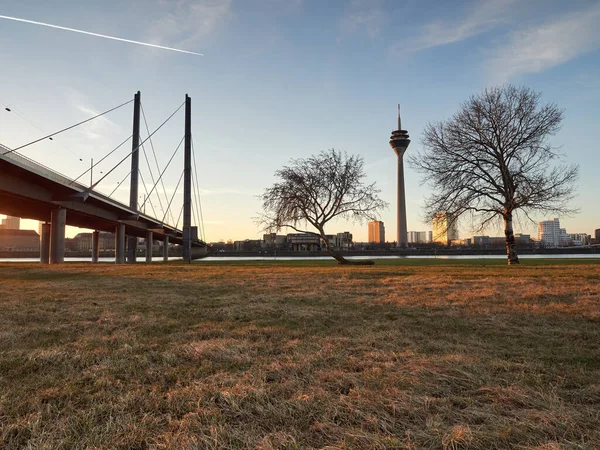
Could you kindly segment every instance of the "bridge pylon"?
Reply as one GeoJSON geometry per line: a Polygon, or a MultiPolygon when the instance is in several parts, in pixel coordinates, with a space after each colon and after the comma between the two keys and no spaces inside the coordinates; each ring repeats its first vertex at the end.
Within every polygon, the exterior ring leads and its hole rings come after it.
{"type": "MultiPolygon", "coordinates": [[[[132,145],[131,163],[130,186],[130,208],[136,212],[138,209],[138,190],[139,168],[140,125],[141,94],[139,90],[134,97],[134,111],[133,122],[132,145]]],[[[137,238],[131,235],[127,240],[127,263],[136,263],[137,245],[137,238]]]]}

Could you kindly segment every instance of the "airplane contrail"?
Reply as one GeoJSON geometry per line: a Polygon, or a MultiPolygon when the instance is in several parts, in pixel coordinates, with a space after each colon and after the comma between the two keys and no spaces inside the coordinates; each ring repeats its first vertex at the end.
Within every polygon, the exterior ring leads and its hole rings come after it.
{"type": "Polygon", "coordinates": [[[180,49],[132,40],[111,36],[95,33],[78,29],[70,28],[36,21],[1,15],[0,14],[0,19],[4,19],[9,20],[37,25],[68,31],[79,33],[102,38],[124,42],[156,48],[200,56],[205,56],[201,53],[194,52],[180,49]]]}

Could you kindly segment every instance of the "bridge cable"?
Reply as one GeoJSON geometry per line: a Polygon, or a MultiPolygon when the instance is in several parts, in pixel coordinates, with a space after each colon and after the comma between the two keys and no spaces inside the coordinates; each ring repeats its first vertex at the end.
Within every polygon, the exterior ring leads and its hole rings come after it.
{"type": "MultiPolygon", "coordinates": [[[[191,203],[191,212],[192,218],[195,222],[196,226],[198,232],[201,233],[201,229],[199,224],[197,208],[193,201],[191,203]]],[[[193,186],[194,179],[193,175],[192,174],[191,180],[193,186]]]]}
{"type": "MultiPolygon", "coordinates": [[[[147,197],[145,198],[149,198],[148,192],[145,181],[144,180],[142,174],[140,170],[138,170],[138,173],[142,182],[144,189],[146,192],[147,197]]],[[[154,217],[156,218],[158,217],[155,210],[154,206],[151,200],[149,202],[151,207],[153,211],[154,217]]]]}
{"type": "MultiPolygon", "coordinates": [[[[145,150],[145,146],[142,146],[143,154],[147,164],[150,174],[150,175],[153,185],[155,182],[152,170],[151,170],[148,158],[145,150]]],[[[163,207],[163,205],[160,196],[158,196],[158,199],[160,208],[164,210],[163,207]]],[[[141,175],[141,169],[140,171],[140,177],[141,175]]]]}
{"type": "MultiPolygon", "coordinates": [[[[196,194],[194,194],[194,201],[192,204],[196,222],[200,235],[203,236],[203,229],[202,224],[200,220],[199,210],[198,203],[198,198],[196,194]]],[[[197,183],[196,177],[192,173],[192,186],[195,187],[197,183]]]]}
{"type": "Polygon", "coordinates": [[[178,217],[177,222],[175,226],[176,229],[178,229],[178,225],[182,215],[184,207],[184,205],[182,205],[182,207],[178,217]]]}
{"type": "MultiPolygon", "coordinates": [[[[166,166],[160,175],[159,178],[152,188],[150,192],[151,193],[153,192],[156,187],[158,182],[162,179],[163,176],[173,159],[179,149],[184,141],[185,137],[184,135],[181,140],[175,151],[169,160],[166,166]]],[[[146,199],[142,205],[141,204],[140,209],[145,203],[148,199],[146,199]]]]}
{"type": "MultiPolygon", "coordinates": [[[[152,139],[150,139],[150,142],[155,163],[156,164],[157,174],[160,173],[160,169],[155,150],[152,139]]],[[[140,102],[140,103],[142,114],[147,132],[150,133],[143,106],[142,102],[140,102]]],[[[166,189],[164,183],[164,181],[161,181],[162,186],[164,195],[168,203],[168,197],[166,189]]],[[[172,212],[171,213],[171,219],[173,219],[174,218],[172,212]]]]}
{"type": "MultiPolygon", "coordinates": [[[[10,112],[12,112],[22,119],[26,121],[32,126],[41,132],[44,133],[46,132],[39,126],[31,120],[26,117],[22,114],[17,111],[14,107],[9,107],[9,106],[5,104],[5,109],[9,111],[10,112]]],[[[82,160],[81,155],[76,153],[62,144],[60,141],[57,141],[60,146],[64,149],[76,156],[81,162],[82,160]]],[[[48,139],[52,140],[54,139],[50,138],[48,139]]]]}
{"type": "Polygon", "coordinates": [[[183,106],[185,103],[184,101],[166,120],[143,141],[134,149],[123,159],[116,165],[103,177],[91,186],[90,190],[94,188],[119,166],[123,162],[133,154],[137,150],[148,140],[150,139],[152,135],[159,131],[162,126],[168,122],[183,106]]]}
{"type": "Polygon", "coordinates": [[[94,164],[80,175],[78,177],[71,181],[70,185],[71,185],[86,174],[92,170],[98,165],[111,155],[133,137],[132,133],[127,139],[122,142],[105,156],[101,159],[95,164],[94,164]]]}
{"type": "MultiPolygon", "coordinates": [[[[168,207],[170,209],[171,204],[176,194],[182,179],[185,172],[185,170],[183,170],[182,173],[171,198],[169,202],[168,207]]],[[[164,216],[163,217],[162,222],[163,224],[166,217],[166,212],[164,216]]],[[[177,228],[176,226],[175,228],[177,228]]]]}
{"type": "Polygon", "coordinates": [[[33,141],[13,149],[8,152],[4,153],[3,155],[14,152],[36,143],[54,136],[88,122],[104,115],[122,107],[134,101],[133,99],[122,104],[97,115],[56,132],[33,141]]]}
{"type": "Polygon", "coordinates": [[[131,171],[120,181],[122,182],[117,182],[117,185],[114,190],[110,193],[108,197],[110,198],[114,193],[126,179],[130,176],[131,172],[131,171]]]}
{"type": "Polygon", "coordinates": [[[206,238],[204,226],[203,215],[200,195],[199,192],[199,181],[197,178],[197,172],[198,174],[195,155],[194,143],[193,136],[192,137],[192,151],[194,167],[194,171],[196,175],[196,180],[197,198],[199,206],[198,207],[200,216],[202,231],[203,240],[206,242],[206,238]]]}

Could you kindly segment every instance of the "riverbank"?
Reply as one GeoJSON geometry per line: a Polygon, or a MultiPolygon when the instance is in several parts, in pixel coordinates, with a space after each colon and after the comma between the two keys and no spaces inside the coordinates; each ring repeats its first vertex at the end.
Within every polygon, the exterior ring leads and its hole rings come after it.
{"type": "Polygon", "coordinates": [[[397,264],[344,268],[331,263],[305,261],[237,266],[199,262],[194,264],[112,265],[69,264],[55,267],[36,264],[3,264],[0,273],[0,407],[1,415],[0,447],[4,449],[37,448],[323,448],[521,448],[600,448],[600,419],[596,411],[600,400],[600,290],[600,265],[541,265],[529,262],[521,267],[440,262],[425,267],[397,264]]]}

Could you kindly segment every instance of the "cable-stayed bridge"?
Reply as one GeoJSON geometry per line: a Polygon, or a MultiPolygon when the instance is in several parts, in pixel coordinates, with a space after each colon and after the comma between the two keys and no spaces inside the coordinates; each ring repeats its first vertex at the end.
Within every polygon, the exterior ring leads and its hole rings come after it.
{"type": "Polygon", "coordinates": [[[139,91],[132,100],[93,117],[13,149],[0,144],[0,213],[44,222],[41,233],[40,260],[44,263],[61,263],[65,259],[65,225],[95,230],[92,236],[92,261],[97,263],[99,254],[99,231],[115,233],[115,262],[120,263],[136,261],[137,245],[138,238],[146,238],[146,260],[151,261],[153,240],[162,240],[164,260],[168,259],[169,243],[183,245],[183,259],[188,262],[206,253],[206,243],[198,237],[198,229],[203,230],[197,172],[192,151],[191,116],[191,99],[186,95],[186,101],[156,129],[152,132],[146,127],[149,136],[142,140],[140,132],[141,113],[141,95],[139,91]],[[87,186],[79,180],[94,168],[94,164],[77,178],[72,179],[21,154],[19,150],[67,131],[134,102],[133,134],[95,164],[99,164],[131,139],[131,152],[96,182],[87,186]],[[165,167],[160,169],[151,137],[185,105],[185,131],[182,139],[165,167]],[[114,191],[108,196],[95,189],[111,172],[124,163],[129,163],[132,169],[123,180],[130,178],[130,201],[128,205],[111,198],[114,191]],[[171,198],[166,193],[163,176],[183,144],[184,167],[171,198]],[[174,198],[183,179],[183,205],[176,220],[171,208],[174,198]],[[140,152],[144,155],[153,185],[149,190],[144,181],[140,167],[140,152]],[[160,218],[152,205],[153,214],[146,214],[144,206],[151,200],[153,193],[165,213],[160,218]],[[156,178],[143,143],[150,141],[156,164],[156,178]],[[146,195],[143,204],[139,202],[139,181],[141,177],[146,195]],[[162,185],[164,196],[163,200],[158,193],[162,185]],[[182,227],[178,226],[182,217],[182,227]]]}

